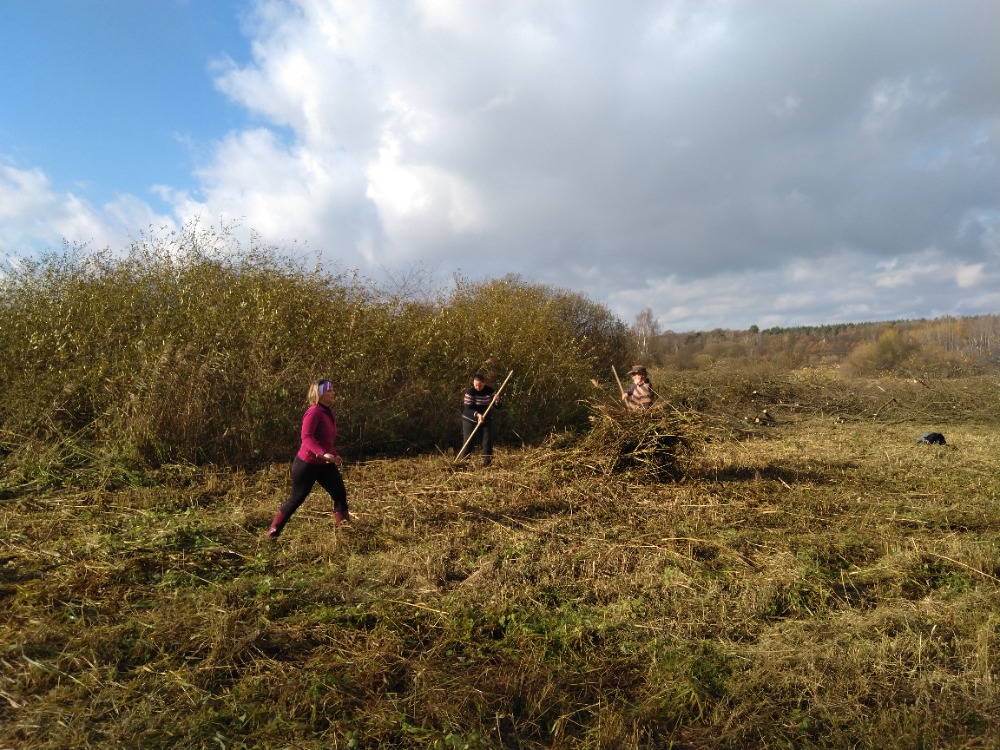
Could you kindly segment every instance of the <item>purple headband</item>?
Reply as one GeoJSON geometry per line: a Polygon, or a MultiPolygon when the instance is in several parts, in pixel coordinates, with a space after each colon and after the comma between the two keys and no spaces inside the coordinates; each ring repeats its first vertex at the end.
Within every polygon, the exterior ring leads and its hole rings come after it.
{"type": "Polygon", "coordinates": [[[327,392],[333,389],[332,383],[327,380],[321,380],[318,384],[318,395],[321,396],[327,392]]]}

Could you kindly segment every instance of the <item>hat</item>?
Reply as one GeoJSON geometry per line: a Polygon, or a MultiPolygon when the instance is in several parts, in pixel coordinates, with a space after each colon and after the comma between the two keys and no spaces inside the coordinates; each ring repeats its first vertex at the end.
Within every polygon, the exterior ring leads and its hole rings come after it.
{"type": "Polygon", "coordinates": [[[634,365],[631,370],[627,373],[629,376],[634,375],[641,375],[644,377],[648,377],[646,368],[641,365],[634,365]]]}

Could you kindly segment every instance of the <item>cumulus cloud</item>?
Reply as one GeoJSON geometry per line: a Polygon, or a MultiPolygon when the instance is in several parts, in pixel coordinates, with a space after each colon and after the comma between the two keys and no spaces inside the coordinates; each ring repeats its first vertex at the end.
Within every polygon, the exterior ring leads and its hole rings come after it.
{"type": "Polygon", "coordinates": [[[626,320],[650,306],[664,329],[803,323],[995,311],[998,281],[1000,57],[995,38],[1000,6],[984,0],[939,0],[793,3],[765,0],[753,2],[519,3],[442,0],[256,0],[244,21],[253,57],[243,64],[221,58],[214,66],[217,90],[247,113],[254,125],[222,134],[196,173],[197,189],[158,188],[180,222],[197,216],[234,217],[275,242],[303,241],[331,260],[369,270],[426,261],[443,271],[493,277],[508,273],[579,290],[611,305],[626,320]]]}
{"type": "Polygon", "coordinates": [[[797,325],[819,325],[828,323],[927,318],[949,315],[980,314],[1000,309],[1000,273],[981,264],[968,265],[953,262],[935,250],[924,251],[918,257],[883,261],[844,248],[819,261],[791,263],[781,268],[748,272],[724,272],[700,278],[682,278],[675,275],[651,281],[646,288],[611,293],[610,307],[624,317],[648,299],[655,298],[664,302],[659,312],[667,330],[708,330],[716,327],[720,314],[725,316],[731,328],[742,329],[755,325],[764,328],[788,326],[791,319],[797,325]]]}
{"type": "Polygon", "coordinates": [[[0,253],[22,255],[59,249],[64,242],[86,246],[92,249],[119,248],[131,233],[173,225],[173,218],[156,213],[148,204],[129,195],[122,195],[100,206],[95,206],[74,192],[55,189],[48,176],[39,168],[23,169],[8,163],[0,163],[0,253]]]}

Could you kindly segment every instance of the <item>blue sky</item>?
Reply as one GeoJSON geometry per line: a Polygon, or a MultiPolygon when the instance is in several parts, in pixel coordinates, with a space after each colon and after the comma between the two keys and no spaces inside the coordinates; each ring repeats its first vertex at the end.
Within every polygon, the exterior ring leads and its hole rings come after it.
{"type": "Polygon", "coordinates": [[[122,250],[136,234],[173,229],[192,222],[237,224],[237,231],[382,281],[418,268],[440,281],[519,274],[527,280],[573,289],[607,305],[627,322],[648,306],[665,330],[762,327],[1000,312],[1000,4],[992,0],[641,0],[614,4],[601,0],[367,0],[4,0],[0,5],[0,259],[28,256],[70,242],[122,250]]]}
{"type": "Polygon", "coordinates": [[[213,138],[246,122],[248,113],[218,94],[211,73],[214,62],[225,57],[242,61],[249,57],[249,41],[240,31],[239,20],[242,4],[225,0],[7,0],[0,5],[0,148],[3,154],[21,164],[43,165],[60,187],[74,190],[100,204],[125,191],[155,202],[149,186],[156,182],[193,188],[192,172],[200,149],[208,148],[213,138]]]}

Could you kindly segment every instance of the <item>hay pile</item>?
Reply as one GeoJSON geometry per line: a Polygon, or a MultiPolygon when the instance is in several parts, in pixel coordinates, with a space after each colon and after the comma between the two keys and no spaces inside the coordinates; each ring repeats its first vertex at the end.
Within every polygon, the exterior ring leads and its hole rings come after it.
{"type": "Polygon", "coordinates": [[[576,474],[581,470],[601,476],[620,475],[643,482],[657,482],[675,480],[684,475],[684,457],[692,455],[709,439],[710,429],[702,415],[694,411],[681,411],[668,406],[657,406],[645,412],[638,413],[626,412],[619,405],[615,408],[591,404],[590,429],[580,435],[551,437],[547,446],[564,469],[576,474]]]}

